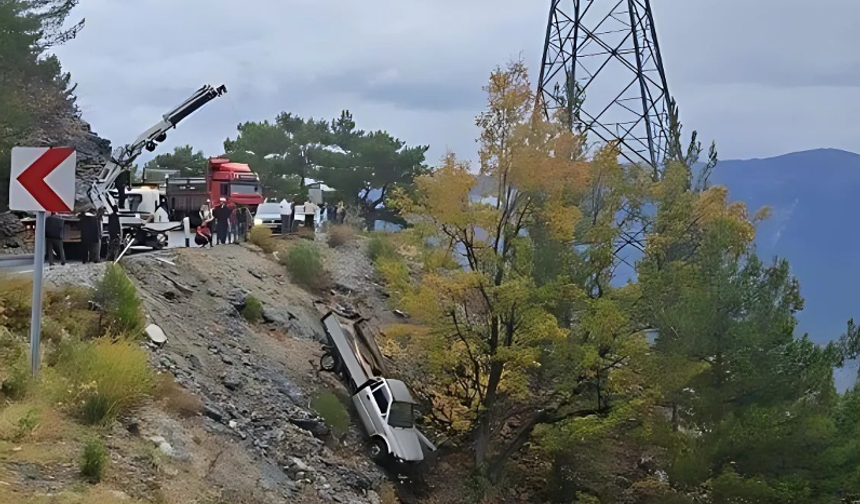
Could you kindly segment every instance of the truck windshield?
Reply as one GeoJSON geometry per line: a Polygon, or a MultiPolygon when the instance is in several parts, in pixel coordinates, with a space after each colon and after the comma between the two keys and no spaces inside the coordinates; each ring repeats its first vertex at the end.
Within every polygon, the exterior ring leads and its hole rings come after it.
{"type": "Polygon", "coordinates": [[[413,408],[413,404],[405,402],[400,402],[394,401],[391,406],[388,418],[388,422],[392,427],[405,428],[409,428],[413,427],[414,419],[413,408]]]}
{"type": "Polygon", "coordinates": [[[138,194],[131,194],[126,196],[126,205],[127,209],[131,212],[137,212],[139,207],[143,200],[142,195],[138,194]]]}
{"type": "Polygon", "coordinates": [[[231,194],[256,194],[260,193],[260,189],[258,184],[247,184],[231,183],[231,194]]]}

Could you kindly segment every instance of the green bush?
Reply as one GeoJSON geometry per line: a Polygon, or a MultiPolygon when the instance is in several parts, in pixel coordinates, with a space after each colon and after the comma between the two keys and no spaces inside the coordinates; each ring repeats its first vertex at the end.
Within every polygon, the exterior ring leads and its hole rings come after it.
{"type": "Polygon", "coordinates": [[[367,245],[367,255],[373,262],[382,257],[391,257],[396,254],[396,250],[393,244],[387,239],[385,237],[375,233],[370,239],[367,245]]]}
{"type": "Polygon", "coordinates": [[[111,333],[136,338],[142,335],[145,322],[143,310],[134,285],[120,266],[116,264],[108,264],[104,275],[96,288],[95,301],[101,308],[101,319],[99,325],[100,330],[107,330],[111,333]]]}
{"type": "Polygon", "coordinates": [[[23,399],[32,388],[33,382],[30,371],[29,350],[28,345],[20,338],[4,327],[0,326],[0,393],[7,398],[13,400],[23,399]]]}
{"type": "Polygon", "coordinates": [[[28,362],[24,359],[20,359],[5,370],[4,377],[0,386],[0,391],[6,397],[12,400],[18,400],[23,399],[32,388],[33,382],[28,362]]]}
{"type": "Polygon", "coordinates": [[[87,440],[84,445],[81,459],[80,470],[81,475],[89,482],[94,484],[100,482],[103,476],[106,467],[108,463],[108,456],[105,445],[98,439],[93,438],[87,440]]]}
{"type": "Polygon", "coordinates": [[[249,296],[246,301],[245,307],[241,311],[242,316],[249,322],[257,322],[262,319],[263,308],[261,302],[256,298],[252,296],[249,296]]]}
{"type": "Polygon", "coordinates": [[[260,247],[264,252],[269,253],[273,252],[275,249],[275,244],[272,237],[273,233],[271,229],[265,226],[258,225],[251,228],[249,232],[248,238],[250,242],[260,247]]]}
{"type": "Polygon", "coordinates": [[[50,359],[55,362],[55,370],[62,378],[66,386],[59,390],[57,400],[69,406],[74,414],[87,424],[104,424],[134,408],[152,392],[155,383],[153,374],[148,362],[148,353],[134,342],[126,339],[112,341],[108,338],[100,338],[91,342],[63,341],[50,359]]]}
{"type": "Polygon", "coordinates": [[[29,331],[32,301],[32,281],[22,276],[0,276],[0,323],[13,332],[24,333],[29,331]]]}
{"type": "Polygon", "coordinates": [[[311,406],[323,419],[330,428],[335,436],[339,437],[347,432],[349,428],[349,415],[347,410],[343,403],[332,392],[323,392],[313,398],[311,402],[311,406]]]}
{"type": "Polygon", "coordinates": [[[284,264],[293,282],[306,287],[318,287],[322,282],[324,271],[321,252],[314,242],[306,241],[301,241],[281,255],[280,262],[284,264]]]}

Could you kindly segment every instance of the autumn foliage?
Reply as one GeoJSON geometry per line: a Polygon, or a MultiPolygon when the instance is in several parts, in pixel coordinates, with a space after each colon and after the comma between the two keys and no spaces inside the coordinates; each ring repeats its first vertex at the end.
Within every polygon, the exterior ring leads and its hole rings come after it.
{"type": "MultiPolygon", "coordinates": [[[[755,432],[764,426],[743,423],[749,414],[795,411],[797,401],[812,389],[823,406],[833,400],[831,372],[840,349],[815,347],[793,336],[794,315],[802,306],[797,283],[781,260],[768,267],[754,255],[755,226],[769,215],[767,207],[751,215],[743,203],[732,201],[725,186],[708,186],[707,176],[694,176],[695,156],[670,157],[658,168],[620,164],[613,144],[588,152],[586,140],[539,113],[524,64],[515,60],[489,76],[486,110],[478,116],[480,166],[475,169],[449,151],[431,173],[416,177],[414,190],[393,193],[392,201],[413,226],[398,239],[420,251],[406,256],[391,250],[373,257],[398,306],[412,315],[412,321],[387,328],[392,354],[416,373],[418,393],[432,405],[432,421],[468,447],[479,475],[490,483],[482,494],[488,500],[507,470],[517,470],[512,460],[528,455],[544,472],[530,471],[547,500],[558,502],[699,502],[702,495],[740,503],[756,484],[767,502],[785,502],[786,492],[814,492],[817,484],[805,476],[798,460],[778,474],[764,469],[776,452],[740,467],[723,467],[721,450],[743,459],[742,446],[725,440],[740,428],[755,432]],[[757,368],[751,354],[765,352],[767,365],[757,368]],[[792,368],[791,384],[777,376],[792,368]],[[623,266],[633,270],[626,282],[619,272],[623,266]],[[658,470],[640,465],[650,459],[658,470]],[[759,396],[764,386],[774,396],[759,396]]],[[[834,421],[819,410],[815,421],[834,421]]],[[[701,152],[695,143],[686,152],[701,152]]]]}

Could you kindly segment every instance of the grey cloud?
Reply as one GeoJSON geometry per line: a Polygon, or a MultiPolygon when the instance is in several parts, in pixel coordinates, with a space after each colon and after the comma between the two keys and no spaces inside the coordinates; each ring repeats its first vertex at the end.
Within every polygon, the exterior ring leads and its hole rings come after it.
{"type": "MultiPolygon", "coordinates": [[[[76,9],[89,23],[79,39],[58,50],[60,58],[77,83],[85,117],[102,133],[119,142],[132,137],[200,85],[225,83],[230,93],[192,119],[170,138],[217,150],[239,121],[271,118],[283,109],[317,117],[333,117],[343,108],[353,109],[362,128],[385,128],[413,143],[431,143],[433,157],[450,145],[467,156],[475,156],[473,117],[485,104],[481,89],[491,68],[522,51],[537,81],[548,5],[508,0],[435,0],[347,2],[336,0],[186,0],[182,2],[89,0],[76,9]]],[[[670,88],[680,104],[684,123],[719,143],[723,157],[767,156],[807,147],[831,146],[860,151],[860,142],[850,134],[854,114],[843,104],[860,101],[860,60],[850,48],[856,46],[853,23],[860,13],[860,4],[854,0],[817,0],[813,6],[802,0],[727,0],[653,3],[670,88]],[[822,93],[813,86],[842,86],[822,93]]],[[[588,95],[598,101],[611,91],[611,84],[588,95]]]]}

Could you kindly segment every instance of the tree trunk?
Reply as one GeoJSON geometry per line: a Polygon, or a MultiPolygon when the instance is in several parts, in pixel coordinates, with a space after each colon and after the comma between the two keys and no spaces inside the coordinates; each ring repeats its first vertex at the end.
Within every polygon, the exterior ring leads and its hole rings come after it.
{"type": "Polygon", "coordinates": [[[475,450],[475,463],[476,467],[483,469],[487,461],[489,454],[491,442],[492,422],[492,416],[497,396],[497,390],[501,377],[503,369],[503,364],[497,361],[492,364],[488,375],[487,390],[478,422],[478,425],[475,450]]]}

